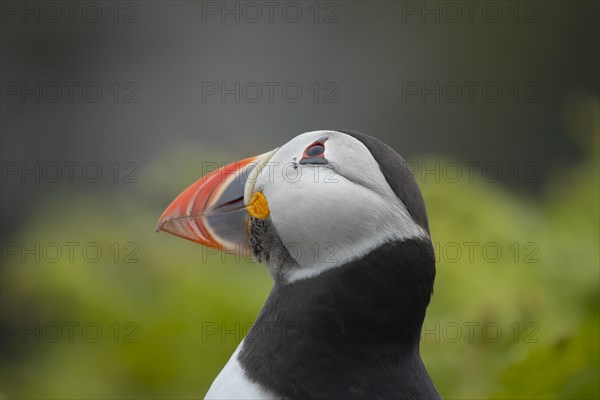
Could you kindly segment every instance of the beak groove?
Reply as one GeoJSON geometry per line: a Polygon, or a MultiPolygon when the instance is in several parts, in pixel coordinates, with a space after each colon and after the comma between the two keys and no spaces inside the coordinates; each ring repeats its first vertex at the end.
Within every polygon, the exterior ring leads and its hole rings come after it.
{"type": "Polygon", "coordinates": [[[164,231],[191,241],[210,247],[229,252],[238,252],[248,245],[248,234],[247,230],[248,216],[245,199],[252,193],[255,181],[263,167],[277,149],[262,155],[249,158],[229,164],[210,173],[198,180],[178,195],[165,210],[157,222],[156,231],[164,231]]]}

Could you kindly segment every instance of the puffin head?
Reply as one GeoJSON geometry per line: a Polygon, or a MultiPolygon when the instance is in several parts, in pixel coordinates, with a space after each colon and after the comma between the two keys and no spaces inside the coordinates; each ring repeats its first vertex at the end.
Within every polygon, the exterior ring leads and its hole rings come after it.
{"type": "Polygon", "coordinates": [[[280,147],[264,154],[229,164],[203,177],[181,193],[167,208],[159,219],[157,229],[227,252],[251,251],[256,261],[266,262],[275,281],[285,283],[310,278],[359,258],[385,243],[416,239],[430,241],[426,209],[419,189],[405,161],[391,148],[373,137],[357,132],[324,130],[303,133],[280,147]]]}

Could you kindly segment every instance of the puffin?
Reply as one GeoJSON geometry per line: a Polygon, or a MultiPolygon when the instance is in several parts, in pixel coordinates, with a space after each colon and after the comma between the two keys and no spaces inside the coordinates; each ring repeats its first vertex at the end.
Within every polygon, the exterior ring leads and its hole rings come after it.
{"type": "Polygon", "coordinates": [[[300,134],[282,146],[266,153],[229,164],[206,175],[179,194],[159,218],[157,229],[226,252],[252,254],[254,260],[267,265],[274,284],[256,320],[205,395],[206,399],[441,399],[424,365],[419,350],[421,330],[433,290],[435,275],[435,259],[425,204],[418,186],[405,160],[388,145],[367,134],[343,130],[321,130],[300,134]]]}

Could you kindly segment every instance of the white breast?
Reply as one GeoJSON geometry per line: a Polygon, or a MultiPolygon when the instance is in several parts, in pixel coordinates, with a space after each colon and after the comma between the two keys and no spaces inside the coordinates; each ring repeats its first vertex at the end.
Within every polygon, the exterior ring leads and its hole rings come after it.
{"type": "Polygon", "coordinates": [[[277,398],[257,384],[251,381],[246,377],[237,357],[243,345],[242,341],[223,369],[212,384],[208,392],[205,397],[206,400],[241,399],[275,399],[277,398]]]}

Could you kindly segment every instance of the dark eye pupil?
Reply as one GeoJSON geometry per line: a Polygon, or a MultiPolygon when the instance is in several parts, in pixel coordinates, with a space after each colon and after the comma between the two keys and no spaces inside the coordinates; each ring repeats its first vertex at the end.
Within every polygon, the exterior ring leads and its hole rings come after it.
{"type": "Polygon", "coordinates": [[[318,156],[324,153],[325,147],[319,144],[316,144],[307,149],[306,154],[307,156],[312,157],[318,156]]]}

